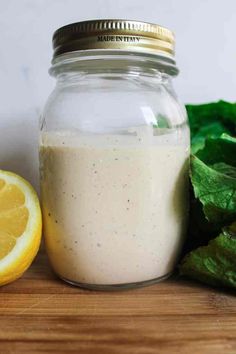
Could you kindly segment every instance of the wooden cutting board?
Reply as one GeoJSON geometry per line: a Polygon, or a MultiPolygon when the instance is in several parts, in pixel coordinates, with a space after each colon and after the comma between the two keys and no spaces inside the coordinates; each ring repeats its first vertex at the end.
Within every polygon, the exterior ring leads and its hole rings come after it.
{"type": "Polygon", "coordinates": [[[236,300],[235,293],[229,294],[196,284],[173,279],[148,287],[136,290],[108,293],[82,290],[68,285],[56,278],[51,270],[44,253],[40,253],[29,271],[19,280],[0,289],[0,353],[42,353],[117,354],[147,354],[156,353],[175,354],[236,353],[236,300]]]}

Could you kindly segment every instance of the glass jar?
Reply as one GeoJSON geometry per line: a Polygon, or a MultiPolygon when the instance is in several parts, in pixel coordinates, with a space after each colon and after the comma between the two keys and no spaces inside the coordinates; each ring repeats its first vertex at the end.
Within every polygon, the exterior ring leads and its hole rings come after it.
{"type": "Polygon", "coordinates": [[[142,286],[162,280],[172,274],[183,245],[188,214],[188,181],[189,131],[185,109],[178,101],[172,85],[172,77],[178,74],[174,59],[174,38],[172,32],[160,26],[141,22],[118,20],[98,20],[68,25],[56,31],[53,38],[54,56],[50,73],[57,78],[56,86],[48,100],[41,121],[40,144],[40,159],[41,193],[46,247],[52,266],[59,277],[74,285],[94,289],[115,289],[142,286]]]}

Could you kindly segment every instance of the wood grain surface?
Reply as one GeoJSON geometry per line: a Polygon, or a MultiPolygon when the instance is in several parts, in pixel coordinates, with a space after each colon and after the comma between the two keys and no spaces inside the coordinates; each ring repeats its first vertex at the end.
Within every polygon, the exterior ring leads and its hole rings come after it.
{"type": "Polygon", "coordinates": [[[181,280],[173,279],[148,287],[140,289],[120,292],[98,292],[79,289],[68,285],[58,279],[53,273],[43,252],[41,252],[28,272],[19,280],[0,289],[0,353],[57,353],[102,354],[180,354],[236,353],[236,301],[235,292],[228,293],[181,280]]]}

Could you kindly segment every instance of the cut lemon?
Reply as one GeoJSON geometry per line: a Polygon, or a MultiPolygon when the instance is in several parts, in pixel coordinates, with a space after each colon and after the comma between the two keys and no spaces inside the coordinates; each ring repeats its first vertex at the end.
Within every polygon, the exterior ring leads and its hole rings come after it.
{"type": "Polygon", "coordinates": [[[42,229],[42,219],[39,201],[36,193],[31,185],[21,177],[13,173],[0,170],[0,285],[3,285],[13,281],[21,276],[28,267],[29,267],[36,255],[40,245],[42,229]]]}

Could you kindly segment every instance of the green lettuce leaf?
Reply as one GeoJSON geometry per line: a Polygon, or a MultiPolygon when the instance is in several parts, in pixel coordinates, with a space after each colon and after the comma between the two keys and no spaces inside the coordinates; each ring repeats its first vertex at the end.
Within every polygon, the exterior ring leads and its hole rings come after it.
{"type": "Polygon", "coordinates": [[[236,240],[235,227],[233,224],[229,229],[225,229],[219,236],[209,242],[207,246],[200,247],[186,255],[182,261],[179,268],[180,270],[180,275],[188,276],[199,281],[215,286],[223,286],[236,288],[236,240]]]}
{"type": "Polygon", "coordinates": [[[236,138],[233,137],[226,134],[222,134],[219,138],[210,138],[206,139],[205,146],[204,148],[196,153],[196,156],[206,163],[212,165],[218,163],[222,163],[222,162],[232,166],[236,167],[236,138]]]}
{"type": "Polygon", "coordinates": [[[232,137],[236,135],[236,104],[221,101],[213,103],[200,105],[186,105],[190,123],[191,135],[191,150],[193,155],[191,155],[191,168],[190,175],[192,186],[190,205],[190,219],[187,242],[184,251],[187,255],[183,259],[180,265],[180,274],[189,276],[190,277],[215,286],[228,286],[236,288],[236,222],[230,227],[227,226],[236,220],[236,138],[232,137]]]}
{"type": "Polygon", "coordinates": [[[220,122],[213,122],[213,123],[203,126],[198,130],[196,134],[192,134],[191,145],[191,150],[194,155],[198,150],[204,148],[206,138],[216,138],[220,136],[227,131],[229,134],[229,131],[225,129],[224,125],[220,122]]]}
{"type": "Polygon", "coordinates": [[[209,222],[219,225],[225,225],[236,219],[236,138],[233,138],[225,134],[220,137],[215,139],[211,138],[207,139],[204,149],[200,150],[197,154],[191,156],[191,171],[190,175],[195,197],[200,200],[203,206],[203,210],[206,217],[209,222]]]}
{"type": "Polygon", "coordinates": [[[206,137],[210,137],[215,138],[220,136],[223,132],[224,133],[235,135],[236,131],[236,104],[227,102],[221,100],[221,101],[206,104],[194,105],[186,105],[190,126],[191,133],[192,153],[196,153],[200,149],[204,147],[206,137]]]}

